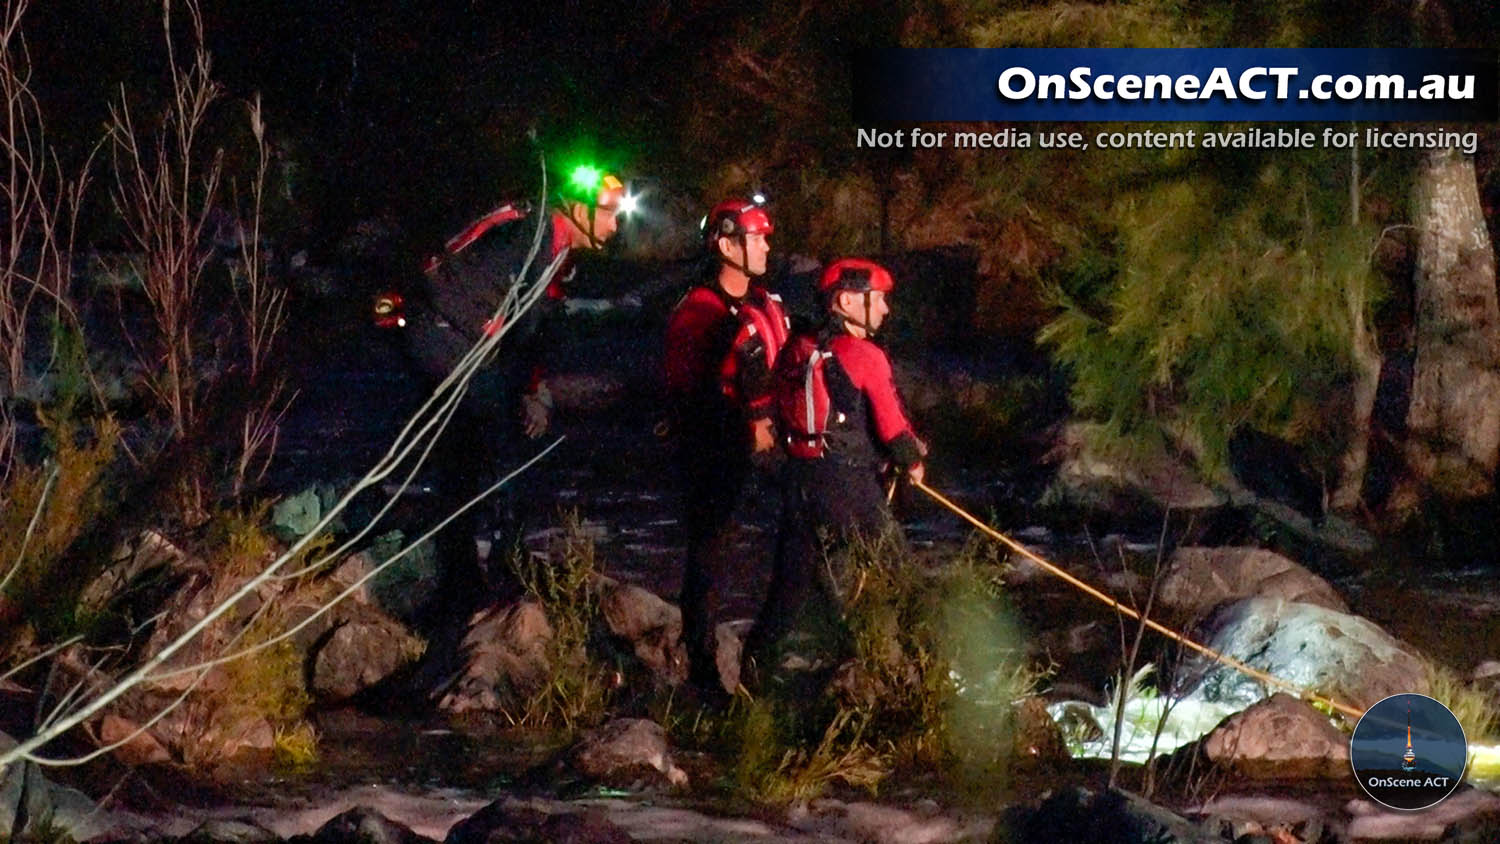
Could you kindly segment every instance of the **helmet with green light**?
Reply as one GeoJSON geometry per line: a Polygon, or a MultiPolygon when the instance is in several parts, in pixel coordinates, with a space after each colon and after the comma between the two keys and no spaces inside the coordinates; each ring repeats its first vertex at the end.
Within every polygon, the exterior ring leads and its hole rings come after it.
{"type": "Polygon", "coordinates": [[[586,236],[592,248],[599,248],[615,233],[617,215],[627,215],[636,209],[636,199],[616,175],[591,163],[579,163],[567,168],[557,190],[558,201],[566,218],[586,236]]]}

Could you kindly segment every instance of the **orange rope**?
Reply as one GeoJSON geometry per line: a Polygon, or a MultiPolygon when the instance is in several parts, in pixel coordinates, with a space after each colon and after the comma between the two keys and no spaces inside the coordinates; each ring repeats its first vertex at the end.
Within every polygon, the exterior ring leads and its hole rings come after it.
{"type": "Polygon", "coordinates": [[[914,486],[977,528],[1076,588],[1177,642],[1262,683],[1290,693],[1302,699],[1321,704],[1357,719],[1364,714],[1362,710],[1318,694],[1300,689],[1289,682],[1252,667],[1234,658],[1217,652],[1149,618],[1142,617],[1140,613],[1046,560],[978,519],[921,481],[911,480],[914,486]]]}

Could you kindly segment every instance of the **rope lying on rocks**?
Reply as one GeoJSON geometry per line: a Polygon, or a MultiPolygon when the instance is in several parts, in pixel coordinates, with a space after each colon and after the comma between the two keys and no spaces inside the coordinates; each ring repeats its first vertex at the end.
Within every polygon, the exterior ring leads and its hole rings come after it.
{"type": "Polygon", "coordinates": [[[1301,699],[1328,707],[1356,719],[1363,715],[1364,711],[1355,707],[1298,687],[1287,681],[1248,665],[1233,657],[1219,653],[1151,619],[1053,564],[988,525],[921,481],[912,480],[912,485],[983,532],[1079,590],[1180,644],[1198,652],[1251,678],[1277,689],[1291,693],[1301,699]]]}

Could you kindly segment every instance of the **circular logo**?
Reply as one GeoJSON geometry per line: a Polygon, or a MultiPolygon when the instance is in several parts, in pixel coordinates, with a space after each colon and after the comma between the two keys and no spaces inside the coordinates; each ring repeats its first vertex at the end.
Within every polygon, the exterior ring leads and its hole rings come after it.
{"type": "Polygon", "coordinates": [[[1467,741],[1460,723],[1445,705],[1427,696],[1416,694],[1397,694],[1381,700],[1366,711],[1356,726],[1350,741],[1351,764],[1359,784],[1372,799],[1390,808],[1419,811],[1436,804],[1453,792],[1461,780],[1467,763],[1467,741]]]}

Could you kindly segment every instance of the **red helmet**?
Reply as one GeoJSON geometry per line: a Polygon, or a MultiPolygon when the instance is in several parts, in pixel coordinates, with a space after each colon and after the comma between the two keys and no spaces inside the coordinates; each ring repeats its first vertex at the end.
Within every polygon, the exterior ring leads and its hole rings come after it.
{"type": "Polygon", "coordinates": [[[750,234],[771,234],[775,228],[765,208],[759,204],[743,198],[731,198],[718,203],[704,219],[702,226],[706,247],[711,251],[715,250],[718,237],[738,237],[750,234]]]}
{"type": "Polygon", "coordinates": [[[819,291],[826,296],[830,296],[839,291],[850,291],[855,292],[878,291],[889,293],[894,289],[893,279],[889,271],[882,266],[870,260],[859,258],[842,258],[831,263],[825,268],[819,282],[819,291]]]}

